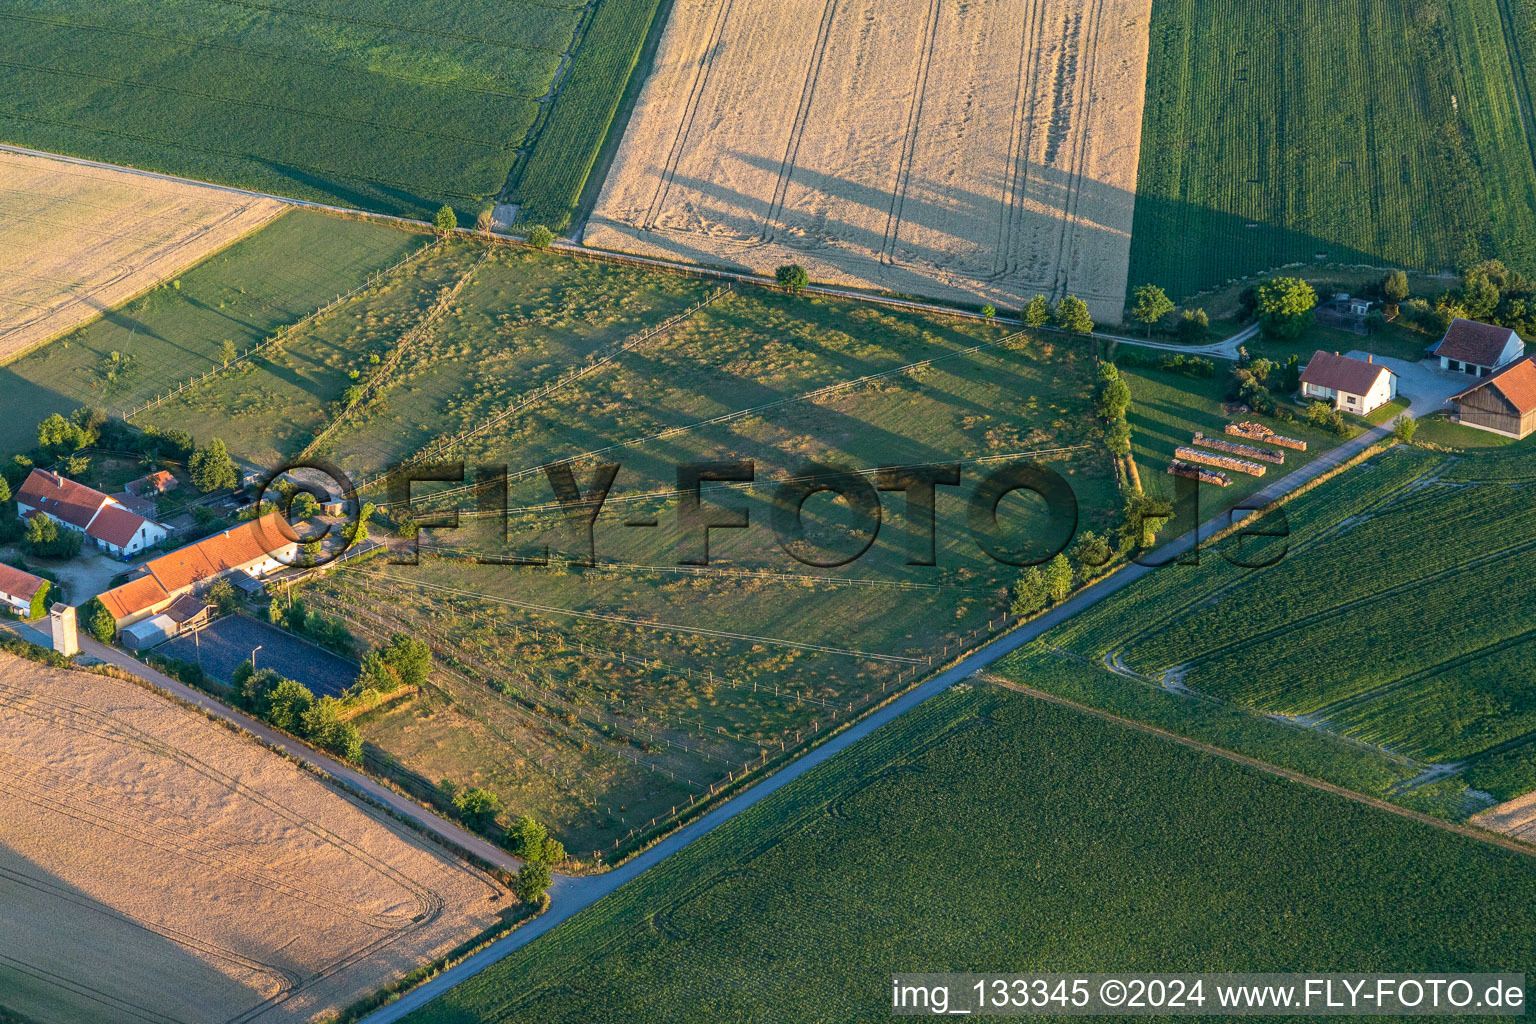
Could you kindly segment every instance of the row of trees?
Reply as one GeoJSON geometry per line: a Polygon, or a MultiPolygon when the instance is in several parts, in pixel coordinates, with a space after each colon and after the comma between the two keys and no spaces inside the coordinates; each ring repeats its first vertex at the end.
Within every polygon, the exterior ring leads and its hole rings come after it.
{"type": "Polygon", "coordinates": [[[316,698],[309,688],[270,669],[257,669],[247,660],[234,671],[232,682],[236,689],[238,704],[257,717],[280,729],[294,734],[352,763],[362,763],[362,742],[357,727],[343,719],[344,702],[332,697],[316,698]]]}
{"type": "MultiPolygon", "coordinates": [[[[548,834],[547,827],[526,813],[513,820],[506,830],[503,845],[523,862],[514,889],[521,901],[530,906],[541,905],[553,878],[553,867],[566,859],[565,846],[548,834]]],[[[494,835],[498,817],[503,809],[502,801],[495,793],[482,787],[470,787],[460,790],[449,780],[443,780],[438,787],[440,797],[446,797],[458,818],[472,831],[486,835],[494,835]]]]}

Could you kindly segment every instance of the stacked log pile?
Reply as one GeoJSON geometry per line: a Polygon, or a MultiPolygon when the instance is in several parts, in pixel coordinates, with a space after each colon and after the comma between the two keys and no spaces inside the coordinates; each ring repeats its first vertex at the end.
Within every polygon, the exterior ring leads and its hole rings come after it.
{"type": "Polygon", "coordinates": [[[1194,444],[1242,457],[1279,465],[1283,465],[1285,461],[1284,453],[1245,445],[1205,436],[1202,432],[1196,432],[1193,439],[1194,444]]]}
{"type": "Polygon", "coordinates": [[[1227,474],[1220,471],[1185,462],[1175,458],[1169,465],[1167,472],[1172,475],[1193,479],[1201,482],[1223,487],[1227,486],[1232,482],[1227,474]]]}
{"type": "Polygon", "coordinates": [[[1175,459],[1217,467],[1221,469],[1244,473],[1257,477],[1263,477],[1268,469],[1263,465],[1234,457],[1214,454],[1189,447],[1178,447],[1175,452],[1175,459]]]}
{"type": "Polygon", "coordinates": [[[1275,434],[1269,427],[1253,422],[1239,422],[1226,425],[1225,432],[1229,435],[1241,437],[1250,440],[1259,441],[1299,451],[1307,451],[1307,442],[1275,434]]]}

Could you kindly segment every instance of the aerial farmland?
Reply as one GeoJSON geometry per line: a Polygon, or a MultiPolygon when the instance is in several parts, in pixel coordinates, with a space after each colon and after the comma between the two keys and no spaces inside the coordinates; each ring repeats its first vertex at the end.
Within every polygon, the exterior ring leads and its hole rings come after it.
{"type": "Polygon", "coordinates": [[[743,5],[720,0],[684,0],[676,5],[652,72],[584,237],[588,245],[763,271],[785,262],[803,262],[815,277],[836,283],[973,304],[1016,307],[1035,295],[1078,294],[1103,319],[1118,316],[1126,286],[1150,4],[986,3],[957,6],[924,3],[743,5]]]}
{"type": "MultiPolygon", "coordinates": [[[[1316,984],[1475,985],[1485,1012],[1526,1002],[1536,935],[1525,908],[1536,889],[1536,157],[1526,63],[1536,51],[1531,0],[1211,0],[455,0],[426,6],[394,0],[0,0],[0,649],[0,1023],[858,1022],[900,1015],[1192,1013],[1215,1004],[1334,1012],[1309,1000],[1316,984]]],[[[1398,989],[1369,1012],[1421,1013],[1398,989]]]]}

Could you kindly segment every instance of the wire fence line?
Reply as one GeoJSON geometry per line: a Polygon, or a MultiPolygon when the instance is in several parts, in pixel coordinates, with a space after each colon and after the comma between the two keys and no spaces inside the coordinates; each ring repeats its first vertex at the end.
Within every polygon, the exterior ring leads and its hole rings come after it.
{"type": "Polygon", "coordinates": [[[886,662],[909,664],[921,663],[923,659],[843,648],[800,641],[674,623],[656,622],[597,612],[583,611],[517,600],[415,580],[406,579],[360,568],[346,567],[345,571],[379,581],[406,585],[438,593],[481,600],[548,615],[559,615],[631,626],[637,628],[732,640],[886,662]]]}
{"type": "Polygon", "coordinates": [[[247,365],[284,341],[292,334],[321,317],[444,244],[445,238],[439,237],[427,243],[389,267],[370,273],[362,283],[307,314],[293,323],[279,326],[272,334],[248,347],[226,363],[218,365],[200,375],[194,375],[169,387],[166,392],[120,414],[120,418],[127,422],[180,394],[228,371],[247,365]]]}
{"type": "MultiPolygon", "coordinates": [[[[490,430],[522,411],[587,376],[643,343],[669,331],[734,290],[734,285],[728,283],[673,317],[628,339],[603,354],[590,357],[582,367],[519,398],[511,405],[484,422],[443,440],[401,463],[401,468],[421,463],[439,457],[470,438],[490,430]]],[[[359,491],[372,486],[390,475],[387,471],[364,479],[355,485],[359,491]]]]}
{"type": "MultiPolygon", "coordinates": [[[[1095,444],[1089,442],[1081,444],[973,457],[942,463],[907,464],[901,468],[914,469],[954,465],[984,465],[1024,458],[1042,458],[1093,449],[1095,444]]],[[[602,504],[623,504],[665,499],[693,493],[690,489],[671,488],[608,496],[602,504]]],[[[423,506],[446,498],[462,496],[479,490],[478,485],[467,485],[433,492],[405,503],[378,502],[376,507],[387,511],[400,504],[415,504],[423,506]]],[[[846,472],[862,476],[873,476],[879,472],[879,467],[842,470],[829,474],[800,474],[775,478],[771,481],[774,485],[834,478],[846,472]]],[[[748,490],[768,484],[768,480],[701,482],[699,489],[700,496],[726,490],[748,490]]],[[[538,504],[509,507],[504,511],[507,515],[565,510],[567,506],[557,500],[538,504]]],[[[465,520],[499,518],[504,514],[502,509],[490,510],[460,510],[459,518],[465,520]]],[[[582,509],[591,506],[579,504],[582,509]]]]}
{"type": "Polygon", "coordinates": [[[386,386],[390,376],[416,341],[426,336],[446,313],[468,283],[493,254],[493,247],[487,246],[475,263],[448,288],[440,292],[433,304],[414,325],[398,338],[385,359],[369,377],[357,393],[350,398],[336,416],[331,419],[304,448],[295,461],[302,463],[313,455],[324,443],[349,417],[351,413],[373,399],[386,386]]]}

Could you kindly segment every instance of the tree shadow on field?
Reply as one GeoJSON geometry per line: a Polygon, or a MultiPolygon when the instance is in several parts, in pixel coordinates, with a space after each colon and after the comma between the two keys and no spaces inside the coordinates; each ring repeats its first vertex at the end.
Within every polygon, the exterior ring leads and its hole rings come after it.
{"type": "Polygon", "coordinates": [[[319,176],[303,168],[278,162],[249,153],[246,158],[277,175],[329,198],[333,204],[406,217],[424,217],[441,205],[441,199],[433,199],[408,190],[374,181],[355,179],[348,183],[342,179],[319,176]]]}
{"type": "MultiPolygon", "coordinates": [[[[243,984],[159,934],[152,921],[143,922],[65,881],[22,851],[0,844],[0,905],[7,908],[7,927],[0,931],[0,1021],[69,1020],[200,1020],[215,1003],[220,1017],[248,1014],[272,1003],[257,990],[243,984]],[[61,976],[75,980],[66,987],[56,979],[61,976]]],[[[264,983],[288,991],[300,980],[302,965],[273,955],[273,945],[265,946],[277,964],[263,965],[264,983]]],[[[44,792],[46,815],[66,812],[64,807],[55,807],[44,792]]],[[[164,897],[188,895],[167,881],[164,897]]],[[[254,943],[237,953],[259,955],[262,947],[254,943]]],[[[252,938],[261,930],[253,918],[252,938]]],[[[243,965],[258,965],[253,955],[243,965]]]]}
{"type": "MultiPolygon", "coordinates": [[[[774,207],[769,200],[708,179],[675,173],[666,179],[652,223],[687,204],[687,220],[716,226],[719,236],[663,225],[644,232],[646,242],[676,259],[735,270],[764,270],[752,265],[752,252],[772,244],[813,253],[819,250],[880,254],[879,286],[899,294],[934,294],[937,285],[982,294],[962,281],[941,281],[948,273],[1023,296],[1036,291],[1055,301],[1067,294],[1093,295],[1074,283],[1097,269],[1090,254],[1124,241],[1124,232],[1080,219],[1113,210],[1132,225],[1128,289],[1150,281],[1162,285],[1176,301],[1226,282],[1202,271],[1212,252],[1233,253],[1230,274],[1251,274],[1293,263],[1382,264],[1385,258],[1337,242],[1219,210],[1134,192],[1062,169],[1031,163],[1018,181],[1008,182],[1006,168],[971,176],[972,189],[911,173],[902,188],[878,188],[801,165],[785,170],[788,204],[774,207]],[[829,215],[839,205],[866,212],[873,221],[894,223],[891,236],[829,215]],[[922,243],[903,232],[913,226],[927,239],[948,237],[954,246],[922,243]],[[806,197],[835,197],[837,202],[796,208],[806,197]],[[1016,198],[1005,206],[998,197],[1010,191],[1016,198]]],[[[780,175],[780,161],[734,149],[724,156],[759,171],[780,175]]]]}

